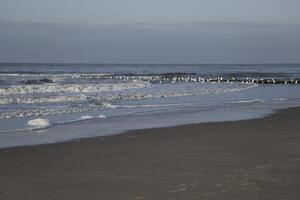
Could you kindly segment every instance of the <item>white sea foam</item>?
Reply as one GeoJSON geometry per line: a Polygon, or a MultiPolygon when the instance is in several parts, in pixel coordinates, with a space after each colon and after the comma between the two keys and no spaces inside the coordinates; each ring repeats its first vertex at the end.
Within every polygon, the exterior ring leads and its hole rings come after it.
{"type": "Polygon", "coordinates": [[[64,106],[60,106],[56,108],[35,109],[27,110],[23,110],[23,109],[11,111],[4,112],[0,112],[0,119],[3,118],[7,118],[26,117],[38,116],[57,115],[74,113],[91,112],[95,111],[99,109],[107,108],[114,109],[112,108],[117,108],[120,106],[107,103],[103,103],[98,105],[92,104],[90,104],[82,106],[68,107],[64,106]]]}
{"type": "Polygon", "coordinates": [[[61,84],[55,83],[51,84],[33,85],[17,85],[8,87],[0,88],[0,94],[2,95],[25,94],[29,94],[52,93],[79,93],[77,92],[83,93],[102,92],[113,91],[117,91],[121,90],[139,88],[145,87],[150,84],[149,83],[141,81],[129,81],[131,82],[117,83],[113,83],[91,84],[61,84]]]}
{"type": "Polygon", "coordinates": [[[248,100],[242,100],[238,101],[228,102],[226,103],[234,104],[238,104],[249,103],[253,103],[262,102],[265,100],[259,99],[252,99],[248,100]]]}
{"type": "Polygon", "coordinates": [[[83,116],[81,116],[80,119],[81,120],[93,119],[93,116],[85,115],[83,116]]]}
{"type": "Polygon", "coordinates": [[[34,74],[23,72],[25,73],[1,73],[0,76],[11,77],[75,77],[73,78],[77,77],[77,78],[93,76],[97,76],[101,77],[104,76],[113,75],[110,73],[68,73],[54,74],[40,73],[34,74]]]}
{"type": "Polygon", "coordinates": [[[110,103],[104,102],[100,104],[103,106],[101,107],[108,108],[118,108],[119,106],[118,105],[114,105],[110,103]]]}
{"type": "MultiPolygon", "coordinates": [[[[148,84],[141,81],[132,81],[132,82],[109,84],[100,84],[92,85],[92,87],[102,91],[109,90],[113,92],[91,94],[86,93],[78,95],[78,93],[72,94],[66,93],[55,94],[33,94],[0,96],[0,104],[18,103],[25,104],[51,103],[68,102],[73,102],[82,101],[80,105],[76,106],[67,106],[63,105],[56,108],[43,107],[45,106],[40,104],[41,108],[25,109],[9,110],[0,112],[0,118],[30,117],[33,116],[44,116],[58,114],[67,114],[79,112],[95,111],[99,109],[106,108],[114,109],[121,106],[117,105],[118,101],[131,100],[138,100],[168,97],[181,97],[195,95],[217,94],[222,93],[235,92],[244,90],[258,86],[255,84],[232,84],[224,86],[220,85],[201,85],[196,87],[194,83],[191,85],[184,83],[182,85],[174,84],[166,84],[159,87],[149,87],[145,88],[148,84]],[[116,92],[112,90],[118,90],[121,88],[134,88],[136,87],[142,87],[141,90],[131,91],[124,90],[116,92]],[[117,85],[116,87],[111,85],[117,85]]],[[[70,90],[74,91],[73,84],[72,85],[72,89],[59,89],[58,86],[52,87],[51,91],[66,91],[70,90]]],[[[156,105],[144,105],[144,107],[153,107],[156,105]]],[[[89,91],[95,91],[94,89],[84,88],[89,91]]],[[[87,84],[79,84],[81,88],[87,84]]],[[[36,86],[40,89],[44,87],[36,86]]],[[[12,91],[16,93],[16,90],[12,91]]],[[[71,85],[69,84],[67,88],[71,85]]]]}
{"type": "Polygon", "coordinates": [[[123,105],[119,107],[124,108],[149,108],[164,107],[180,106],[190,106],[194,104],[188,103],[183,103],[181,104],[152,104],[136,105],[123,105]]]}
{"type": "Polygon", "coordinates": [[[80,95],[76,96],[53,96],[43,97],[39,97],[29,98],[31,97],[23,98],[18,97],[10,98],[0,98],[0,105],[3,104],[9,104],[13,103],[22,104],[29,104],[48,103],[52,103],[65,102],[69,102],[82,101],[87,100],[87,96],[85,95],[80,95]]]}
{"type": "Polygon", "coordinates": [[[97,116],[99,117],[97,118],[105,119],[107,117],[105,115],[101,114],[97,116]]]}
{"type": "Polygon", "coordinates": [[[285,98],[279,98],[275,99],[272,100],[276,101],[285,101],[287,99],[285,98]]]}
{"type": "Polygon", "coordinates": [[[84,94],[74,96],[70,95],[64,96],[64,95],[40,97],[16,97],[0,98],[0,105],[13,103],[24,104],[49,103],[67,102],[86,101],[91,101],[100,102],[97,104],[102,104],[106,107],[116,108],[116,106],[104,102],[108,102],[118,100],[132,100],[149,99],[154,98],[171,97],[175,97],[205,94],[215,94],[233,92],[241,91],[250,88],[254,87],[256,85],[246,85],[249,87],[231,88],[211,88],[205,89],[199,88],[195,90],[189,91],[178,91],[174,90],[166,91],[157,91],[149,93],[119,94],[115,95],[109,94],[98,96],[91,96],[84,94]]]}
{"type": "MultiPolygon", "coordinates": [[[[156,87],[152,88],[150,87],[142,90],[131,92],[124,91],[115,93],[103,93],[92,96],[94,94],[83,94],[70,96],[70,94],[54,96],[48,96],[49,94],[28,96],[30,95],[19,95],[16,97],[7,96],[7,98],[0,97],[0,104],[17,103],[29,103],[33,104],[40,103],[56,103],[60,102],[83,101],[83,104],[78,106],[60,106],[56,108],[47,108],[47,107],[28,109],[20,109],[0,112],[0,118],[30,117],[33,116],[44,116],[58,114],[67,114],[80,112],[95,111],[104,108],[114,109],[121,106],[115,104],[119,101],[130,100],[137,100],[168,97],[178,97],[196,95],[214,94],[234,92],[245,90],[257,86],[256,84],[234,84],[224,87],[212,87],[208,85],[201,87],[188,87],[175,85],[175,88],[171,85],[157,89],[156,87]]],[[[129,82],[129,84],[134,83],[134,88],[136,84],[144,86],[144,82],[136,81],[138,82],[129,82]]],[[[150,106],[154,107],[154,105],[144,105],[144,107],[150,106]]]]}
{"type": "Polygon", "coordinates": [[[38,119],[29,120],[27,124],[30,126],[39,127],[49,127],[51,124],[49,120],[48,119],[36,118],[38,119]]]}

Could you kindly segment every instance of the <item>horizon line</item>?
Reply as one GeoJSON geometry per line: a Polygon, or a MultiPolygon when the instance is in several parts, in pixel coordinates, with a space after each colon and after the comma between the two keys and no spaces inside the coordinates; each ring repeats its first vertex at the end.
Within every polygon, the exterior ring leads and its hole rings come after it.
{"type": "Polygon", "coordinates": [[[85,62],[1,62],[0,60],[0,64],[63,64],[86,65],[276,65],[287,64],[285,65],[299,64],[300,66],[300,62],[279,62],[275,63],[269,62],[257,63],[253,62],[249,63],[105,63],[85,62]]]}

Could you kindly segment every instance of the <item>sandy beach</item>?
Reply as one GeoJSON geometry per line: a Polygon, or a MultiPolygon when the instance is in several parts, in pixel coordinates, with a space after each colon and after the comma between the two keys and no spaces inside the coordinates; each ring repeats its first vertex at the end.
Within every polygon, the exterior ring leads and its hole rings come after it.
{"type": "Polygon", "coordinates": [[[119,200],[132,199],[138,200],[145,199],[180,199],[228,199],[232,200],[237,199],[276,199],[280,200],[299,199],[300,193],[300,108],[291,108],[261,119],[248,120],[235,122],[207,123],[175,127],[133,131],[119,135],[55,144],[4,149],[0,149],[0,200],[52,200],[113,199],[119,200]]]}

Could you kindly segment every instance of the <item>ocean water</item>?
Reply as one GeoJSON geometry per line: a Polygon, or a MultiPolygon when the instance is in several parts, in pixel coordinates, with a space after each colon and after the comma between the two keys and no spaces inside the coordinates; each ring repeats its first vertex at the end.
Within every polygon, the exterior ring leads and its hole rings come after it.
{"type": "Polygon", "coordinates": [[[83,138],[108,135],[121,133],[127,130],[170,126],[194,123],[237,120],[256,118],[272,113],[277,109],[300,106],[300,64],[212,65],[164,65],[128,64],[124,65],[100,64],[9,64],[1,63],[0,68],[0,148],[18,146],[51,143],[83,138]]]}

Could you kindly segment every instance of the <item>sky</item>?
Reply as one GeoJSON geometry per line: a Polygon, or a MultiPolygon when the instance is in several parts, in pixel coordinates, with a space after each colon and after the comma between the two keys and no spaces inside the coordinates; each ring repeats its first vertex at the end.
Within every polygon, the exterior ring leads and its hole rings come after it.
{"type": "Polygon", "coordinates": [[[0,62],[72,62],[105,63],[265,63],[300,62],[300,21],[300,0],[160,0],[25,0],[0,0],[0,62]]]}
{"type": "Polygon", "coordinates": [[[0,0],[0,18],[5,20],[22,21],[44,22],[67,23],[97,25],[123,23],[135,23],[139,22],[154,23],[171,23],[194,22],[257,22],[286,23],[291,23],[300,24],[300,0],[183,0],[103,0],[11,0],[0,0]]]}

